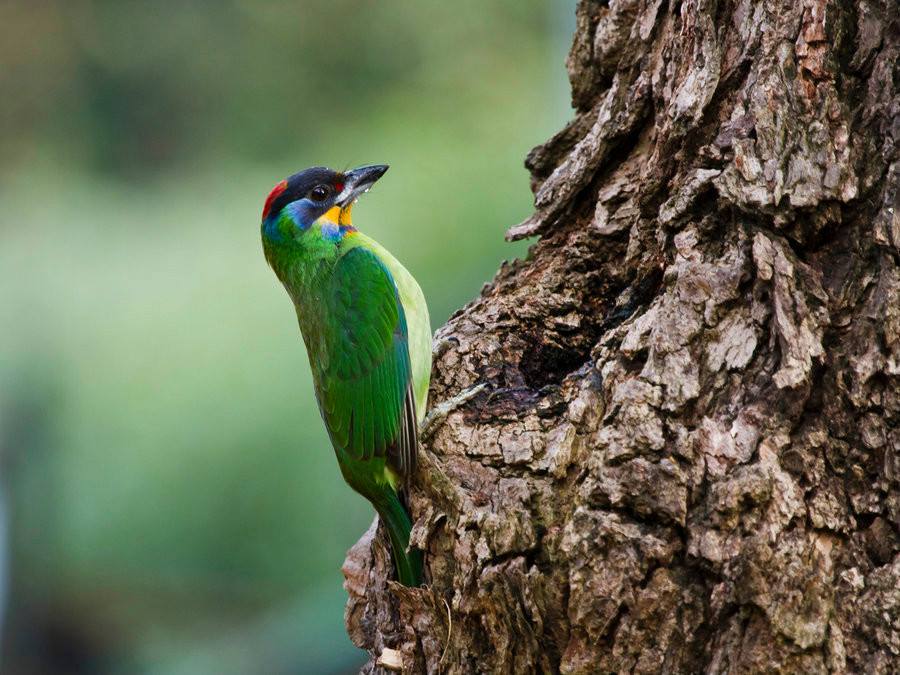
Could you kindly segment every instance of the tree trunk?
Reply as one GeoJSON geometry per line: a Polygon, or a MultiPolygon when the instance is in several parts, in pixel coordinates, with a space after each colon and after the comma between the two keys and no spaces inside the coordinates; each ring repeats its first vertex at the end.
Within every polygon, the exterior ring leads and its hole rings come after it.
{"type": "Polygon", "coordinates": [[[537,212],[508,237],[540,237],[526,260],[504,266],[480,296],[437,331],[432,399],[439,402],[481,382],[488,388],[450,416],[425,445],[411,498],[415,542],[426,551],[426,586],[415,590],[395,585],[386,539],[371,529],[351,551],[345,565],[349,636],[374,657],[363,671],[377,671],[385,648],[397,649],[405,672],[486,673],[900,672],[900,175],[900,14],[894,0],[581,0],[568,66],[577,116],[563,131],[528,156],[537,212]]]}

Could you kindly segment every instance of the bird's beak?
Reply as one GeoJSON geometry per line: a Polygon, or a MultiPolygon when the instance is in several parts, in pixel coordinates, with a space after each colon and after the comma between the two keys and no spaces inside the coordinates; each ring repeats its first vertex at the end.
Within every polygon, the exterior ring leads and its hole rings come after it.
{"type": "Polygon", "coordinates": [[[335,203],[342,208],[352,206],[353,202],[362,194],[368,191],[375,182],[382,177],[388,169],[388,165],[370,165],[357,168],[345,173],[344,176],[345,181],[344,188],[338,196],[335,203]]]}

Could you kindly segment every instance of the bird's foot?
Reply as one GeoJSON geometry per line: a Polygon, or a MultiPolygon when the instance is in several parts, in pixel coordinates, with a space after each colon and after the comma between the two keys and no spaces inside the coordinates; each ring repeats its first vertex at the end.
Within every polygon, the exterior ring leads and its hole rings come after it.
{"type": "Polygon", "coordinates": [[[454,397],[434,406],[427,414],[424,419],[420,428],[419,435],[421,441],[427,440],[434,434],[437,429],[450,414],[476,396],[486,388],[486,384],[482,383],[464,390],[454,397]]]}

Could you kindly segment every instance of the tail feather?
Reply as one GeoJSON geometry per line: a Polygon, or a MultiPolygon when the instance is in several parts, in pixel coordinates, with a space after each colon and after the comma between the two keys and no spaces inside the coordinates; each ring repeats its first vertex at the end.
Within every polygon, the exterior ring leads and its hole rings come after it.
{"type": "Polygon", "coordinates": [[[391,543],[394,561],[399,581],[404,585],[410,587],[415,587],[421,584],[423,561],[422,551],[415,549],[407,551],[412,524],[409,516],[398,495],[393,489],[387,488],[382,494],[380,499],[373,503],[388,532],[391,543]]]}

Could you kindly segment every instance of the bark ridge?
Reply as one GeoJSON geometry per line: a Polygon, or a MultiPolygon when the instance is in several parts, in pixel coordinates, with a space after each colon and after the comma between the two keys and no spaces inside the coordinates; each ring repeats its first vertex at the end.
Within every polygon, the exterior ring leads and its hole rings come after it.
{"type": "Polygon", "coordinates": [[[488,389],[452,415],[426,445],[412,494],[413,540],[426,551],[426,587],[406,590],[392,582],[389,553],[374,524],[346,558],[347,627],[353,641],[374,655],[365,672],[384,670],[375,661],[385,648],[398,649],[405,671],[444,673],[601,672],[897,672],[900,668],[900,99],[900,22],[892,0],[581,0],[568,64],[576,115],[566,128],[527,156],[536,201],[534,216],[508,232],[510,238],[539,237],[526,260],[504,265],[484,291],[437,332],[432,397],[439,402],[482,382],[488,389]]]}

